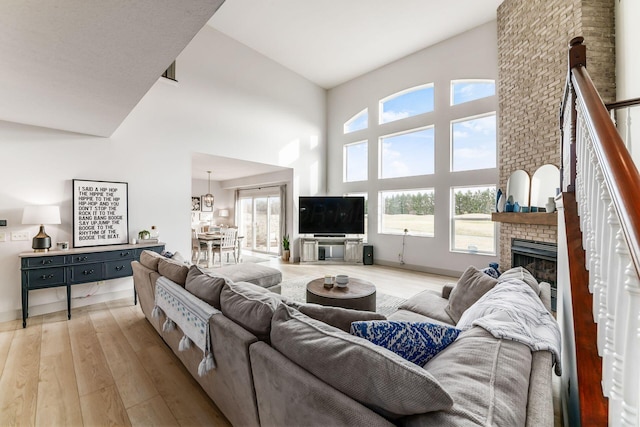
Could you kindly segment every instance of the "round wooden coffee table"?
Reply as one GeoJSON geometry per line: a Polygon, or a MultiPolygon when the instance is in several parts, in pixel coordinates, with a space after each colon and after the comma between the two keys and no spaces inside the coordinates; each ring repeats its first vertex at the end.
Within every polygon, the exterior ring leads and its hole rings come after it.
{"type": "Polygon", "coordinates": [[[376,308],[376,288],[371,282],[364,280],[350,277],[348,286],[340,288],[335,285],[331,288],[324,288],[324,278],[314,279],[307,284],[306,299],[308,303],[313,303],[330,306],[375,312],[376,308]]]}

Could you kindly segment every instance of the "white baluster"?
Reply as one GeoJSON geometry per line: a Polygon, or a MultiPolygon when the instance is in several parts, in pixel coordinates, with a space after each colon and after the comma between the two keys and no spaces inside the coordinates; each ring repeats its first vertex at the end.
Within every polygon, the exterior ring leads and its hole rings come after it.
{"type": "MultiPolygon", "coordinates": [[[[611,225],[609,220],[612,210],[614,209],[608,189],[605,183],[602,181],[600,197],[604,208],[601,217],[601,224],[599,227],[602,231],[598,249],[600,256],[600,288],[598,300],[594,299],[594,306],[597,305],[597,332],[598,352],[601,357],[603,357],[606,339],[607,300],[610,272],[609,265],[611,258],[611,252],[613,237],[611,230],[611,225]]],[[[616,212],[613,212],[614,217],[616,212]]]]}
{"type": "Polygon", "coordinates": [[[589,287],[593,294],[592,308],[594,321],[598,322],[599,305],[600,291],[601,287],[600,280],[600,264],[599,243],[601,237],[602,229],[599,227],[602,210],[600,200],[601,185],[603,181],[603,177],[599,164],[594,164],[594,178],[592,188],[592,194],[590,194],[591,206],[591,237],[589,242],[591,251],[589,282],[589,287]]]}
{"type": "Polygon", "coordinates": [[[626,331],[625,348],[624,361],[625,359],[624,372],[624,376],[625,380],[623,398],[621,420],[623,426],[638,427],[639,394],[637,381],[639,377],[639,373],[638,362],[640,362],[640,341],[639,337],[640,329],[640,282],[638,278],[638,274],[633,264],[630,262],[625,273],[627,278],[624,290],[625,298],[628,302],[628,315],[624,322],[627,326],[626,331]]]}
{"type": "Polygon", "coordinates": [[[610,397],[614,386],[614,370],[616,327],[618,322],[616,320],[616,305],[619,287],[623,281],[623,255],[627,248],[623,233],[617,219],[617,214],[613,210],[613,214],[614,220],[610,221],[615,238],[612,244],[613,253],[609,271],[610,280],[607,289],[607,314],[605,340],[605,347],[603,357],[603,393],[606,397],[610,397]]]}
{"type": "MultiPolygon", "coordinates": [[[[628,269],[631,261],[626,242],[623,235],[620,250],[620,260],[621,262],[619,279],[616,284],[619,288],[616,297],[615,304],[616,306],[615,311],[616,321],[614,334],[613,375],[613,381],[610,395],[609,408],[610,420],[614,420],[613,425],[619,425],[619,418],[622,413],[622,404],[625,385],[625,351],[627,331],[627,326],[625,322],[629,314],[628,295],[623,291],[627,278],[626,272],[628,269]]],[[[631,361],[631,363],[637,363],[637,361],[631,361]]]]}

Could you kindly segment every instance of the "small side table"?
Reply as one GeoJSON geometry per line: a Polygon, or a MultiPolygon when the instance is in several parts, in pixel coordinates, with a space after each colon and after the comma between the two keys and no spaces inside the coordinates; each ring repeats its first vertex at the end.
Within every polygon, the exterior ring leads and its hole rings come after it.
{"type": "Polygon", "coordinates": [[[307,302],[330,306],[375,312],[376,308],[376,287],[370,282],[365,280],[350,277],[348,286],[341,288],[334,285],[332,288],[324,288],[324,277],[310,281],[307,285],[306,298],[307,302]]]}

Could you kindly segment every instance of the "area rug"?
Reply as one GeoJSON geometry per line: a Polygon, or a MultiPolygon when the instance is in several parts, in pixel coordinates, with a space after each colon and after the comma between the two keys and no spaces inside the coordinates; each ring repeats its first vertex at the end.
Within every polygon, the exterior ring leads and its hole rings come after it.
{"type": "MultiPolygon", "coordinates": [[[[242,254],[241,259],[242,257],[241,263],[259,263],[271,261],[269,258],[242,254]]],[[[229,263],[224,256],[222,266],[232,265],[236,264],[234,261],[233,256],[229,256],[229,263]]],[[[217,268],[221,267],[220,262],[218,257],[216,256],[214,264],[211,268],[217,268]]],[[[198,265],[202,267],[206,267],[206,260],[201,259],[198,265]]]]}
{"type": "MultiPolygon", "coordinates": [[[[306,302],[306,286],[309,281],[313,280],[318,277],[307,276],[283,281],[281,285],[281,294],[294,300],[302,303],[306,302]]],[[[405,300],[405,299],[381,293],[377,290],[376,295],[376,312],[388,316],[397,310],[398,306],[402,304],[405,300]]]]}

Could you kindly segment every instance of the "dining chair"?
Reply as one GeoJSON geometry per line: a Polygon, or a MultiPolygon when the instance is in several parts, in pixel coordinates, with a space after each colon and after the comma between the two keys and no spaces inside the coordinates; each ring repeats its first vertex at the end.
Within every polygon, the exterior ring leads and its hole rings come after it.
{"type": "Polygon", "coordinates": [[[237,229],[233,228],[226,228],[222,233],[222,237],[219,245],[215,245],[213,248],[213,260],[215,263],[215,254],[218,253],[220,257],[220,265],[222,265],[222,255],[226,253],[227,258],[227,262],[229,262],[229,253],[233,254],[234,262],[237,263],[236,250],[236,245],[237,229]]]}

